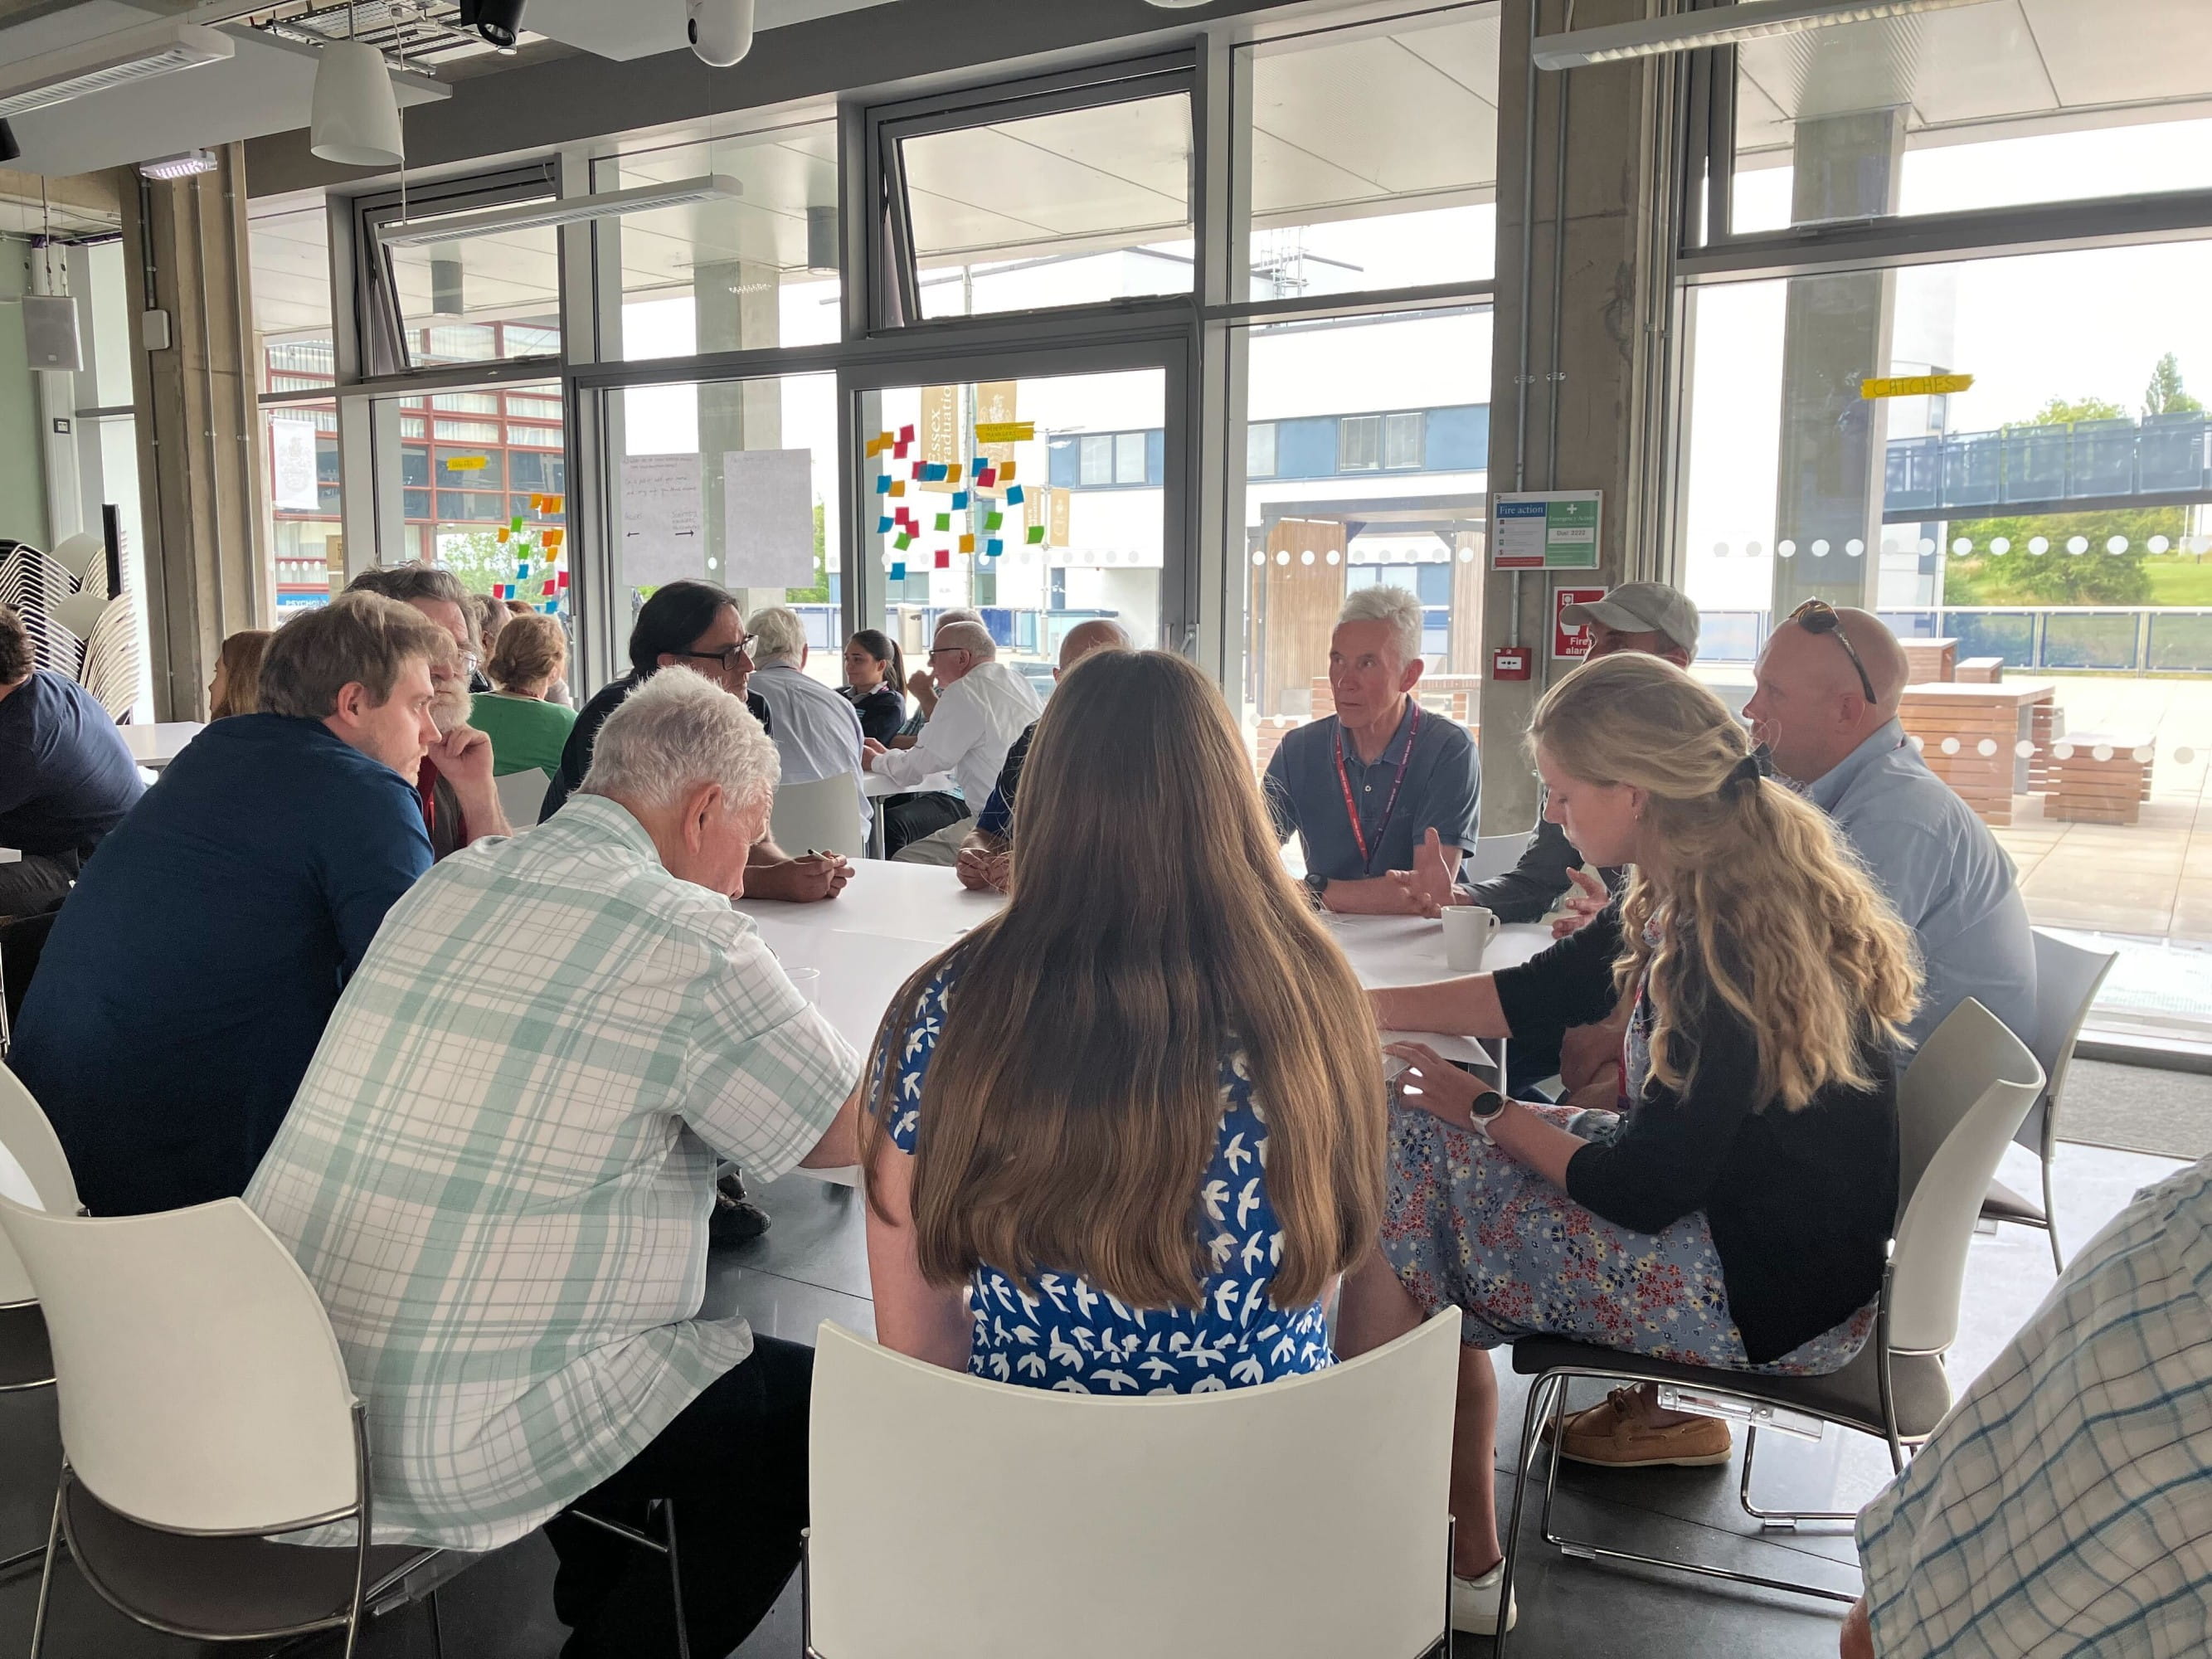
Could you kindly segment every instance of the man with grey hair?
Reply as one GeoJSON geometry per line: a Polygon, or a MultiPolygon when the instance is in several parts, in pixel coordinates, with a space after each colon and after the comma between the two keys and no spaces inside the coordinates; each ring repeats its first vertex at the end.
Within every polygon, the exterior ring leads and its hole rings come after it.
{"type": "Polygon", "coordinates": [[[981,622],[957,621],[940,625],[927,663],[939,688],[936,710],[912,748],[896,751],[868,739],[866,744],[866,766],[900,788],[911,789],[933,773],[951,773],[961,792],[961,799],[933,792],[885,799],[885,853],[895,857],[911,844],[934,835],[938,841],[919,861],[951,864],[957,860],[963,824],[989,796],[1012,744],[1040,712],[1039,700],[1024,676],[998,661],[996,643],[981,622]]]}
{"type": "MultiPolygon", "coordinates": [[[[1010,749],[987,805],[959,845],[956,871],[963,885],[971,890],[1006,891],[1014,826],[1014,806],[1019,779],[1037,726],[1032,721],[1010,749]]],[[[1063,637],[1054,676],[1055,683],[1085,657],[1100,650],[1132,650],[1132,638],[1119,622],[1111,618],[1091,618],[1077,624],[1063,637]]]]}
{"type": "Polygon", "coordinates": [[[1401,587],[1375,585],[1349,595],[1332,635],[1328,675],[1336,712],[1287,732],[1268,764],[1263,784],[1279,839],[1298,834],[1305,854],[1307,885],[1320,906],[1345,913],[1435,915],[1439,901],[1414,871],[1415,853],[1432,829],[1439,839],[1447,881],[1475,842],[1480,792],[1480,764],[1470,733],[1447,716],[1424,712],[1411,694],[1423,672],[1420,603],[1401,587]]]}
{"type": "Polygon", "coordinates": [[[553,1594],[572,1656],[670,1651],[675,1635],[665,1563],[562,1512],[628,1513],[653,1499],[671,1500],[686,1573],[684,1617],[694,1651],[728,1653],[774,1604],[799,1557],[806,1509],[809,1348],[754,1334],[739,1315],[702,1312],[717,1154],[764,1174],[853,1163],[860,1058],[794,988],[746,915],[730,905],[764,830],[779,771],[775,746],[738,698],[688,668],[667,668],[644,683],[605,721],[582,790],[528,836],[478,843],[442,863],[393,909],[346,994],[246,1200],[291,1249],[322,1298],[368,1417],[377,1541],[493,1550],[545,1524],[562,1563],[553,1594]]]}
{"type": "MultiPolygon", "coordinates": [[[[907,677],[907,690],[915,696],[918,711],[911,723],[912,730],[890,746],[896,748],[908,747],[934,711],[939,690],[938,681],[927,667],[913,671],[907,677]]],[[[951,607],[939,612],[933,632],[955,622],[969,622],[982,624],[983,619],[979,611],[968,607],[951,607]]]]}
{"type": "Polygon", "coordinates": [[[863,732],[853,705],[831,687],[804,672],[810,653],[803,617],[787,606],[771,606],[757,612],[745,625],[753,641],[751,653],[756,666],[748,687],[771,710],[769,728],[781,759],[783,782],[800,783],[849,775],[858,803],[860,830],[864,836],[872,820],[873,807],[860,785],[863,732]]]}

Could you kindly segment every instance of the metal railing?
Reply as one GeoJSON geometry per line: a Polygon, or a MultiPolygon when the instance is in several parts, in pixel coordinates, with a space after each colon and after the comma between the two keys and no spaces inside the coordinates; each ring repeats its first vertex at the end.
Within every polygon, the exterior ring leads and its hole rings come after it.
{"type": "MultiPolygon", "coordinates": [[[[2168,607],[1943,607],[1881,611],[1882,620],[1902,639],[1954,638],[1959,659],[1995,657],[2013,671],[2065,671],[2133,674],[2212,674],[2212,609],[2168,607]]],[[[1771,613],[1765,611],[1703,611],[1698,661],[1716,664],[1753,663],[1772,627],[1771,613]]]]}
{"type": "Polygon", "coordinates": [[[2212,427],[2204,413],[2195,411],[2131,420],[2116,419],[1891,440],[1887,446],[1884,519],[1890,523],[2081,509],[2149,500],[2168,501],[2212,499],[2212,427]]]}

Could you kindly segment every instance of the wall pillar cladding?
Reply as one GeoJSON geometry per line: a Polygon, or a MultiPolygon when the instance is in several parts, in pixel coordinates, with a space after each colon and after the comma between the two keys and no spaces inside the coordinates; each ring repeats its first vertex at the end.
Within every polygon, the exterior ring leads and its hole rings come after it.
{"type": "Polygon", "coordinates": [[[242,145],[220,149],[217,171],[164,184],[119,173],[125,251],[135,337],[132,350],[152,675],[157,719],[204,718],[204,692],[222,639],[235,630],[273,626],[273,589],[259,537],[261,488],[242,145]],[[166,313],[167,344],[149,331],[148,311],[166,313]]]}
{"type": "MultiPolygon", "coordinates": [[[[1534,824],[1540,798],[1524,737],[1537,700],[1564,665],[1549,662],[1553,586],[1611,586],[1663,573],[1668,550],[1639,544],[1635,528],[1645,493],[1661,487],[1645,418],[1650,377],[1662,372],[1659,343],[1672,303],[1666,283],[1653,280],[1675,236],[1663,173],[1672,149],[1659,137],[1674,68],[1665,58],[1535,74],[1533,147],[1528,118],[1530,10],[1538,7],[1537,33],[1559,31],[1565,8],[1533,0],[1504,0],[1501,39],[1496,311],[1492,365],[1490,490],[1601,489],[1601,567],[1596,572],[1487,574],[1485,585],[1483,672],[1495,647],[1515,641],[1529,648],[1534,672],[1527,682],[1486,681],[1480,702],[1483,834],[1511,833],[1534,824]],[[1534,215],[1524,249],[1523,201],[1533,201],[1534,215]],[[1561,98],[1567,100],[1565,156],[1559,145],[1561,98]],[[1521,343],[1523,316],[1531,322],[1524,369],[1521,343]]],[[[1644,0],[1577,0],[1576,28],[1642,20],[1644,0]]]]}

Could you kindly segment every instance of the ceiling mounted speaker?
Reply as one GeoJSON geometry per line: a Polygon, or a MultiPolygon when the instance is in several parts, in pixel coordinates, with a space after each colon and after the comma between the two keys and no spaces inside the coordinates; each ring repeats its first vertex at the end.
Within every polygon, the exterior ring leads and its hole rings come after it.
{"type": "Polygon", "coordinates": [[[368,43],[344,40],[322,47],[313,88],[311,133],[311,153],[323,160],[344,166],[391,167],[404,163],[404,144],[397,98],[381,52],[368,43]]]}
{"type": "Polygon", "coordinates": [[[482,38],[504,54],[514,52],[526,0],[459,0],[459,20],[463,27],[475,29],[482,38]]]}
{"type": "Polygon", "coordinates": [[[755,0],[687,0],[687,36],[693,55],[711,66],[727,68],[743,60],[750,52],[755,31],[755,0]]]}

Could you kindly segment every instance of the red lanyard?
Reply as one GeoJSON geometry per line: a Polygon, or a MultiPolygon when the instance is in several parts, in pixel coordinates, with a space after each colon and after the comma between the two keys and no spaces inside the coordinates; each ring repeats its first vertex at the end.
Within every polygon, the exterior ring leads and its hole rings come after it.
{"type": "MultiPolygon", "coordinates": [[[[1350,787],[1344,756],[1343,730],[1340,722],[1336,735],[1334,759],[1350,826],[1362,858],[1363,872],[1372,876],[1372,858],[1350,787]]],[[[1421,710],[1418,702],[1412,706],[1410,728],[1376,836],[1378,848],[1391,820],[1418,735],[1421,710]]]]}

